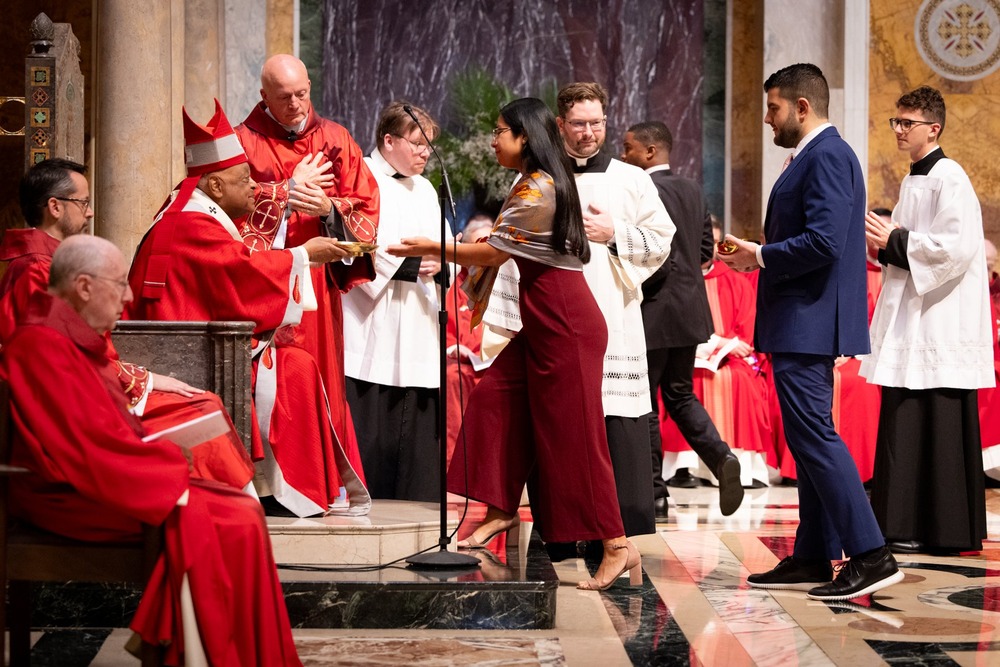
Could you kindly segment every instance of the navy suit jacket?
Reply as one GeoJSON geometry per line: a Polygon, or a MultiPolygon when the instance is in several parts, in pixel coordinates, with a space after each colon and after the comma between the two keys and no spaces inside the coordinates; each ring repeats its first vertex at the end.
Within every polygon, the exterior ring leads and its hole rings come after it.
{"type": "Polygon", "coordinates": [[[764,267],[759,272],[755,347],[764,353],[799,353],[834,356],[864,354],[870,351],[867,312],[864,218],[866,207],[866,193],[861,167],[853,150],[831,126],[810,141],[777,180],[769,197],[765,218],[765,244],[761,250],[764,267]]]}

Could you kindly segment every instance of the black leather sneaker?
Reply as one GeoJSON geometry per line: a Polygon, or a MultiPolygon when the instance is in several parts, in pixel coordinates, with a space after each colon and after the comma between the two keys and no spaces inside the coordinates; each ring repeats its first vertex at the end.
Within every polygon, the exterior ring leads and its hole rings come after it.
{"type": "Polygon", "coordinates": [[[807,597],[818,600],[846,600],[870,594],[899,582],[904,578],[904,574],[899,570],[896,561],[888,547],[884,546],[869,557],[854,557],[838,566],[838,574],[833,582],[807,591],[807,597]]]}
{"type": "Polygon", "coordinates": [[[776,567],[767,572],[748,575],[747,582],[752,588],[783,590],[798,590],[807,591],[816,588],[817,584],[829,583],[833,578],[833,570],[829,561],[823,560],[818,561],[798,559],[793,556],[784,558],[776,567]]]}

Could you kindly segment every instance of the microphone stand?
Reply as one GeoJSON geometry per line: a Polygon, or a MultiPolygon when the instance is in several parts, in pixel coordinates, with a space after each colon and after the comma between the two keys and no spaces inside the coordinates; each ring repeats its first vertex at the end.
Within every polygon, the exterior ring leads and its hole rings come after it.
{"type": "Polygon", "coordinates": [[[402,108],[416,124],[441,168],[442,180],[439,190],[439,197],[441,213],[440,228],[440,259],[445,278],[441,283],[442,287],[438,313],[439,331],[439,360],[440,380],[438,414],[439,448],[439,476],[440,502],[438,551],[430,551],[409,557],[405,560],[413,569],[439,569],[460,570],[479,567],[481,560],[471,555],[448,551],[450,541],[447,529],[447,489],[446,485],[447,465],[447,352],[446,330],[448,317],[446,307],[449,264],[446,257],[447,229],[446,204],[450,208],[454,219],[457,214],[444,162],[434,147],[420,122],[408,104],[402,108]]]}

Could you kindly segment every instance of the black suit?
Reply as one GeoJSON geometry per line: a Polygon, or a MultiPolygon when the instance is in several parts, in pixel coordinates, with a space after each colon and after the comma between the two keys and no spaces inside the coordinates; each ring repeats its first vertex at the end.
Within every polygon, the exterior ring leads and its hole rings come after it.
{"type": "Polygon", "coordinates": [[[691,447],[713,472],[729,450],[704,408],[693,393],[692,378],[697,345],[707,340],[714,330],[701,265],[712,258],[714,245],[711,222],[700,187],[695,181],[674,175],[668,168],[649,173],[662,201],[676,227],[669,258],[654,275],[642,284],[643,295],[642,310],[646,342],[653,415],[650,420],[650,435],[655,497],[668,496],[662,476],[662,450],[656,396],[659,389],[668,412],[691,447]]]}

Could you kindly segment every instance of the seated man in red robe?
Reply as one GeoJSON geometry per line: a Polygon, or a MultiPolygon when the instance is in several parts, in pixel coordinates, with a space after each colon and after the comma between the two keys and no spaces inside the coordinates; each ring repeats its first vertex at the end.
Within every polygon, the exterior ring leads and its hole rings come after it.
{"type": "Polygon", "coordinates": [[[184,112],[187,176],[157,217],[136,252],[129,279],[136,298],[125,310],[130,319],[173,320],[239,320],[255,322],[253,385],[254,436],[250,451],[259,472],[253,481],[269,512],[308,516],[337,511],[363,515],[370,507],[370,496],[337,435],[319,367],[314,357],[296,343],[288,327],[299,323],[305,310],[316,307],[310,265],[344,259],[349,253],[332,238],[314,237],[291,249],[261,249],[252,236],[243,237],[233,220],[246,216],[255,205],[255,186],[245,152],[217,102],[216,113],[205,128],[195,123],[184,112]],[[339,508],[341,484],[346,487],[351,507],[339,508]]]}
{"type": "MultiPolygon", "coordinates": [[[[7,230],[0,244],[0,343],[6,342],[12,336],[17,320],[37,294],[46,293],[52,254],[62,240],[87,231],[94,212],[90,204],[89,187],[83,165],[65,159],[51,159],[32,165],[19,184],[21,209],[28,228],[7,230]]],[[[155,374],[142,367],[120,361],[108,335],[106,352],[116,365],[121,386],[130,399],[129,410],[140,418],[148,432],[157,432],[200,416],[219,411],[229,420],[220,398],[169,376],[155,374]]],[[[192,448],[193,476],[205,479],[213,479],[252,493],[253,465],[230,420],[228,432],[192,448]]]]}
{"type": "MultiPolygon", "coordinates": [[[[467,276],[467,271],[462,269],[445,297],[448,316],[446,331],[447,361],[447,458],[449,465],[456,445],[460,442],[464,412],[470,393],[486,370],[473,369],[471,358],[480,356],[483,331],[482,323],[472,327],[472,312],[468,306],[468,298],[461,290],[461,286],[467,276]]],[[[493,220],[484,214],[477,214],[470,218],[461,234],[461,242],[474,243],[489,235],[493,226],[493,220]]]]}
{"type": "Polygon", "coordinates": [[[10,384],[13,431],[11,462],[31,471],[10,481],[11,513],[41,528],[74,539],[94,541],[131,541],[140,539],[141,523],[164,527],[164,550],[147,585],[130,627],[147,643],[166,647],[166,664],[177,665],[203,654],[211,665],[299,665],[264,518],[257,500],[218,482],[191,479],[182,449],[168,440],[142,442],[143,426],[127,411],[128,399],[121,389],[116,368],[106,354],[106,335],[132,297],[125,259],[115,246],[103,239],[79,234],[63,242],[53,256],[50,279],[51,293],[39,294],[20,317],[16,331],[0,352],[0,375],[10,384]]]}

